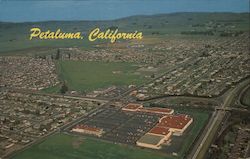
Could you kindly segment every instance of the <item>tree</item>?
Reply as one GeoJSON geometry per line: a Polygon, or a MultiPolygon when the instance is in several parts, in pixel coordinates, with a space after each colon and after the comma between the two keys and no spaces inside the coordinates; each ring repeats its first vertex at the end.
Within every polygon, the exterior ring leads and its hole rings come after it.
{"type": "Polygon", "coordinates": [[[64,81],[61,87],[60,92],[61,94],[65,94],[68,90],[68,88],[65,82],[64,81]]]}

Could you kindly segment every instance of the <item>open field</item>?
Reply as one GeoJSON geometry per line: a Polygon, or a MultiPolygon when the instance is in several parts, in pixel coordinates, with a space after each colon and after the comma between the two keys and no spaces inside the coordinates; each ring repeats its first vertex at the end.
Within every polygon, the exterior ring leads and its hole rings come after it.
{"type": "Polygon", "coordinates": [[[45,159],[43,158],[50,159],[153,159],[151,158],[158,159],[169,159],[165,155],[155,152],[149,150],[145,150],[135,147],[116,144],[109,143],[104,141],[98,141],[100,140],[85,137],[81,137],[71,136],[63,134],[59,134],[50,137],[42,143],[35,145],[29,149],[13,157],[13,159],[45,159]]]}
{"type": "Polygon", "coordinates": [[[182,155],[189,149],[191,149],[191,147],[194,142],[196,138],[203,129],[205,126],[208,120],[209,116],[209,112],[203,111],[190,111],[188,112],[186,111],[182,112],[188,114],[192,116],[194,120],[193,125],[190,126],[190,132],[184,136],[182,136],[186,139],[183,142],[181,149],[179,153],[182,155]]]}
{"type": "MultiPolygon", "coordinates": [[[[143,32],[145,39],[150,38],[166,38],[172,35],[179,35],[183,32],[191,31],[192,30],[204,32],[208,31],[207,28],[214,28],[213,32],[215,32],[214,36],[218,36],[223,30],[238,31],[247,31],[249,28],[249,13],[174,13],[172,14],[163,14],[147,16],[134,16],[111,21],[57,21],[41,22],[19,23],[6,23],[0,22],[0,54],[21,54],[21,52],[15,52],[13,51],[27,50],[23,53],[30,53],[37,54],[36,50],[42,48],[47,48],[49,51],[51,48],[70,47],[77,47],[87,49],[93,48],[97,44],[108,42],[106,40],[91,42],[88,41],[87,37],[90,31],[99,26],[103,31],[111,27],[117,27],[122,32],[132,32],[136,30],[143,32]],[[82,32],[85,38],[82,40],[29,40],[30,29],[33,27],[38,27],[45,31],[49,30],[54,31],[60,29],[64,32],[82,32]]],[[[205,34],[201,36],[208,37],[205,34]]],[[[200,35],[196,34],[195,36],[200,35]]]]}
{"type": "Polygon", "coordinates": [[[114,85],[118,86],[125,85],[136,84],[136,85],[141,83],[145,81],[144,80],[140,75],[136,75],[135,72],[138,67],[135,65],[130,63],[100,62],[91,62],[71,61],[60,61],[57,63],[59,71],[59,75],[62,79],[66,81],[67,84],[71,90],[84,91],[90,91],[95,89],[102,88],[114,85]]]}

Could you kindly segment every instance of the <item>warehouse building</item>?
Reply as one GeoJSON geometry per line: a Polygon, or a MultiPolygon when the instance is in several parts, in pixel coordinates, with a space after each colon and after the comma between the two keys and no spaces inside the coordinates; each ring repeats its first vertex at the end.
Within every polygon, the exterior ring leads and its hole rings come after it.
{"type": "Polygon", "coordinates": [[[144,108],[142,104],[138,104],[130,103],[121,109],[124,111],[140,112],[152,113],[159,114],[167,115],[168,114],[173,114],[174,110],[173,109],[163,108],[156,107],[150,108],[144,108]]]}
{"type": "Polygon", "coordinates": [[[136,140],[136,145],[149,148],[156,149],[160,149],[162,145],[162,144],[167,143],[170,141],[172,135],[179,136],[181,136],[184,132],[190,125],[193,121],[193,119],[187,115],[183,114],[173,115],[174,111],[173,109],[161,108],[156,107],[150,108],[144,108],[143,105],[130,103],[121,109],[124,111],[137,112],[141,112],[157,114],[163,115],[160,119],[158,123],[149,131],[144,135],[137,141],[136,140]]]}
{"type": "Polygon", "coordinates": [[[71,131],[73,132],[82,133],[86,134],[93,135],[100,137],[102,137],[100,136],[104,133],[103,129],[92,127],[86,125],[80,124],[81,125],[76,125],[74,128],[73,127],[71,131]]]}

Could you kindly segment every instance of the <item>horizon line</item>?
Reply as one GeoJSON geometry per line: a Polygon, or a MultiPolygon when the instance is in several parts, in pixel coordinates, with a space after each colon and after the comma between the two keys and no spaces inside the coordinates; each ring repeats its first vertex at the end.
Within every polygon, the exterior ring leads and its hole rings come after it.
{"type": "Polygon", "coordinates": [[[196,13],[215,14],[224,14],[222,13],[231,14],[250,14],[250,11],[246,12],[246,11],[239,12],[227,11],[229,12],[219,11],[210,11],[212,12],[206,11],[197,11],[199,12],[191,11],[182,11],[180,12],[174,12],[166,13],[148,14],[140,14],[128,16],[118,18],[110,19],[104,19],[94,20],[82,19],[64,20],[60,20],[52,19],[37,21],[10,21],[0,20],[0,23],[31,23],[48,22],[81,22],[79,21],[84,22],[102,22],[115,21],[138,16],[153,16],[166,15],[175,14],[192,13],[196,13]]]}

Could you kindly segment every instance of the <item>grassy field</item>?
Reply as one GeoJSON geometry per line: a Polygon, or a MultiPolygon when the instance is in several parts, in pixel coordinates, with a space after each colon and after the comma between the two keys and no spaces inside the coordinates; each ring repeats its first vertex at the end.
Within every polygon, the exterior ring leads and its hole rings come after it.
{"type": "Polygon", "coordinates": [[[59,134],[50,137],[42,143],[35,145],[29,149],[13,157],[13,159],[171,159],[160,153],[154,152],[150,150],[142,149],[136,147],[114,144],[103,141],[100,141],[96,139],[71,136],[63,134],[59,134]]]}
{"type": "Polygon", "coordinates": [[[190,126],[190,131],[182,137],[186,139],[184,139],[181,145],[182,145],[179,151],[180,156],[184,156],[188,149],[190,149],[192,145],[196,138],[202,130],[206,124],[208,120],[210,112],[201,110],[190,110],[186,109],[188,110],[183,109],[185,110],[177,110],[177,112],[184,113],[184,114],[188,114],[193,117],[193,122],[190,126]]]}
{"type": "Polygon", "coordinates": [[[135,74],[136,69],[139,69],[136,65],[129,63],[102,62],[93,62],[71,61],[59,61],[57,64],[59,75],[61,79],[65,80],[70,90],[86,91],[90,91],[96,89],[110,86],[115,85],[125,85],[136,84],[136,85],[140,84],[144,82],[144,78],[142,76],[135,74]]]}

